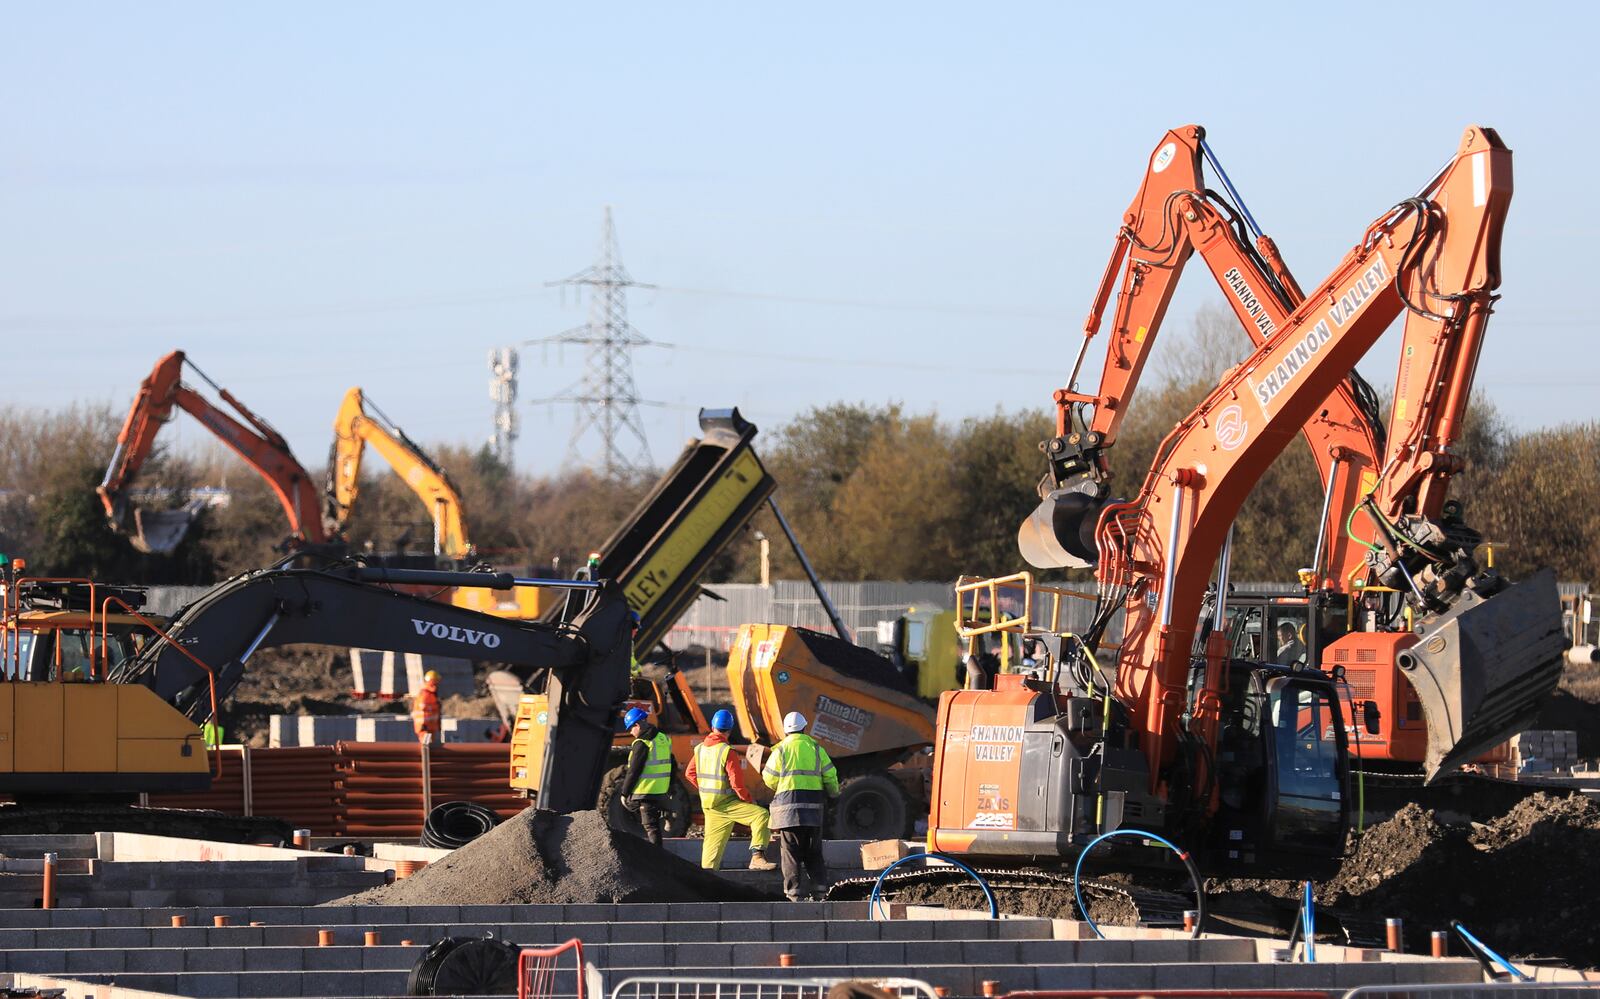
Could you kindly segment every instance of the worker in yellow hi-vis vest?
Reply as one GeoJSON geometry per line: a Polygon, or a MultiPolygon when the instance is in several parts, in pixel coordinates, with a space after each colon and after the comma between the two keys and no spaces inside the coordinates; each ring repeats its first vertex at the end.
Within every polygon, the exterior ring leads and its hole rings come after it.
{"type": "Polygon", "coordinates": [[[711,732],[695,750],[686,770],[686,778],[698,788],[704,819],[704,837],[702,849],[702,868],[719,871],[730,835],[736,824],[749,825],[751,832],[749,868],[753,870],[773,870],[776,865],[764,854],[770,838],[768,811],[754,802],[744,783],[740,757],[730,751],[729,739],[734,723],[732,712],[722,708],[711,719],[711,732]]]}
{"type": "Polygon", "coordinates": [[[624,725],[634,736],[623,786],[625,790],[624,806],[638,814],[646,839],[659,847],[662,842],[662,827],[670,807],[670,794],[674,771],[674,763],[670,738],[649,721],[647,712],[636,707],[629,710],[624,718],[624,725]]]}
{"type": "Polygon", "coordinates": [[[778,834],[785,895],[791,901],[800,901],[808,895],[802,892],[802,873],[810,878],[809,898],[825,898],[828,882],[823,850],[823,827],[826,799],[838,797],[840,792],[837,771],[825,749],[805,731],[808,721],[800,712],[790,711],[783,719],[785,738],[772,748],[763,769],[763,782],[776,792],[770,807],[771,825],[778,834]]]}

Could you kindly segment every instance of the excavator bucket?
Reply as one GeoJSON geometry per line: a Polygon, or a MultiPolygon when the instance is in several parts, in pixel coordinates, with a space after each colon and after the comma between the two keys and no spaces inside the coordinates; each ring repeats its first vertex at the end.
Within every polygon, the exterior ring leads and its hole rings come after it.
{"type": "Polygon", "coordinates": [[[1421,701],[1429,739],[1424,766],[1427,783],[1452,772],[1531,723],[1543,699],[1554,690],[1562,672],[1561,607],[1553,570],[1547,569],[1486,598],[1468,589],[1448,612],[1424,623],[1416,644],[1398,654],[1396,660],[1421,701]]]}
{"type": "Polygon", "coordinates": [[[1024,560],[1036,568],[1091,568],[1097,563],[1098,551],[1095,536],[1101,511],[1106,504],[1096,483],[1084,481],[1050,491],[1035,510],[1021,525],[1018,532],[1018,548],[1024,560]]]}
{"type": "Polygon", "coordinates": [[[182,541],[196,516],[197,511],[186,507],[180,509],[158,511],[139,509],[133,511],[133,528],[128,538],[134,548],[143,553],[162,555],[171,553],[182,541]]]}

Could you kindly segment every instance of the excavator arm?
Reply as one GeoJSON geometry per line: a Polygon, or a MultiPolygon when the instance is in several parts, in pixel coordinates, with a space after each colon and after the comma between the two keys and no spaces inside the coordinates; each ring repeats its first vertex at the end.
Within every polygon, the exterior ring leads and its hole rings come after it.
{"type": "MultiPolygon", "coordinates": [[[[1067,387],[1055,392],[1057,436],[1043,444],[1050,468],[1039,488],[1043,503],[1019,530],[1019,547],[1026,561],[1039,568],[1093,566],[1097,557],[1093,514],[1110,500],[1111,469],[1106,452],[1113,446],[1185,264],[1198,251],[1251,341],[1259,347],[1284,325],[1304,297],[1271,238],[1258,231],[1253,246],[1244,230],[1255,223],[1235,194],[1236,206],[1204,185],[1203,158],[1208,158],[1230,192],[1232,188],[1206,143],[1204,129],[1192,125],[1167,132],[1151,155],[1143,183],[1127,211],[1084,328],[1084,336],[1067,387]],[[1077,392],[1076,383],[1092,339],[1099,333],[1112,288],[1121,274],[1098,392],[1077,392]]],[[[1315,555],[1315,575],[1336,587],[1361,563],[1364,550],[1347,538],[1337,511],[1353,506],[1363,481],[1370,487],[1384,440],[1374,392],[1352,369],[1301,428],[1330,497],[1315,555]]]]}
{"type": "Polygon", "coordinates": [[[453,559],[467,559],[471,551],[463,521],[461,497],[441,467],[364,396],[362,389],[354,386],[345,394],[334,423],[334,440],[330,451],[323,511],[323,525],[330,538],[343,536],[359,491],[361,463],[365,447],[371,445],[425,504],[434,523],[434,554],[453,559]]]}
{"type": "MultiPolygon", "coordinates": [[[[1216,745],[1216,728],[1227,671],[1210,662],[1202,689],[1190,696],[1191,648],[1205,590],[1226,535],[1246,496],[1265,470],[1396,317],[1406,313],[1404,364],[1451,342],[1480,342],[1499,281],[1498,244],[1511,194],[1510,153],[1491,130],[1470,128],[1452,162],[1419,196],[1401,203],[1370,226],[1360,242],[1274,333],[1165,438],[1137,498],[1107,506],[1097,517],[1098,579],[1127,611],[1116,695],[1134,710],[1140,747],[1151,766],[1152,790],[1185,731],[1216,745]]],[[[1431,677],[1454,676],[1456,692],[1422,699],[1430,731],[1471,741],[1482,737],[1552,689],[1559,672],[1559,619],[1551,635],[1536,610],[1548,581],[1542,576],[1489,600],[1415,622],[1421,655],[1413,656],[1419,693],[1431,677]],[[1462,613],[1473,613],[1484,629],[1461,623],[1462,613]]],[[[1463,757],[1429,751],[1430,778],[1463,757]]],[[[1092,642],[1104,628],[1103,619],[1089,633],[1092,642]]]]}
{"type": "Polygon", "coordinates": [[[304,643],[497,660],[526,683],[539,671],[550,671],[546,691],[553,707],[539,807],[560,812],[593,808],[606,767],[618,707],[629,694],[631,618],[621,587],[612,582],[517,581],[508,574],[414,571],[356,567],[313,569],[276,567],[243,574],[215,588],[177,614],[163,637],[112,672],[110,682],[142,684],[199,724],[237,687],[256,652],[265,647],[304,643]],[[582,607],[570,622],[556,626],[500,618],[427,600],[391,589],[391,585],[509,587],[521,585],[560,585],[582,592],[582,607]]]}
{"type": "MultiPolygon", "coordinates": [[[[277,431],[196,368],[180,350],[164,356],[142,383],[122,427],[105,477],[97,490],[112,528],[120,532],[127,529],[129,514],[127,492],[150,455],[161,426],[172,418],[174,407],[189,413],[268,482],[287,515],[292,543],[321,543],[327,539],[315,514],[318,507],[315,486],[277,431]],[[243,418],[243,424],[182,382],[183,369],[186,364],[217,391],[221,399],[243,418]]],[[[181,541],[194,515],[186,510],[158,512],[133,509],[130,540],[140,551],[162,554],[172,551],[181,541]]]]}

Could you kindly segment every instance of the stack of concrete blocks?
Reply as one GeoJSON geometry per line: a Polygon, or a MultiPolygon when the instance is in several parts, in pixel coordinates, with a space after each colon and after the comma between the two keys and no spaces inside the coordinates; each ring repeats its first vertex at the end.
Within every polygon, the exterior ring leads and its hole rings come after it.
{"type": "MultiPolygon", "coordinates": [[[[270,718],[269,747],[330,746],[340,742],[401,742],[415,740],[415,733],[409,715],[351,716],[311,716],[275,715],[270,718]]],[[[501,726],[499,719],[463,719],[441,718],[441,734],[443,743],[487,742],[501,726]]]]}
{"type": "Polygon", "coordinates": [[[1519,734],[1512,739],[1513,760],[1519,772],[1525,774],[1570,771],[1579,765],[1577,732],[1570,730],[1531,730],[1519,734]]]}
{"type": "Polygon", "coordinates": [[[476,690],[471,662],[465,659],[409,653],[354,648],[350,650],[354,692],[357,697],[374,696],[388,698],[406,697],[421,688],[425,672],[432,670],[440,673],[439,694],[441,698],[453,695],[475,696],[476,690]]]}

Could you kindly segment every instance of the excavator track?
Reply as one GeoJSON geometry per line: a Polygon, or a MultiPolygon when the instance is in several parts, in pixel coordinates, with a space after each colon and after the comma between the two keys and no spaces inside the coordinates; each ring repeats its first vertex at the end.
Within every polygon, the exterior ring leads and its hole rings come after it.
{"type": "MultiPolygon", "coordinates": [[[[1138,925],[1159,928],[1182,927],[1184,911],[1195,908],[1192,896],[1182,893],[1124,885],[1101,880],[1083,879],[1078,883],[1086,895],[1112,896],[1127,901],[1138,913],[1138,925]]],[[[1074,879],[1069,875],[1032,869],[1010,868],[973,868],[994,889],[1019,889],[1033,891],[1073,891],[1074,879]]],[[[900,889],[921,885],[972,884],[966,873],[953,867],[937,866],[890,873],[883,881],[886,889],[900,889]]],[[[878,878],[871,876],[839,880],[829,890],[829,900],[856,900],[869,898],[878,878]]]]}

